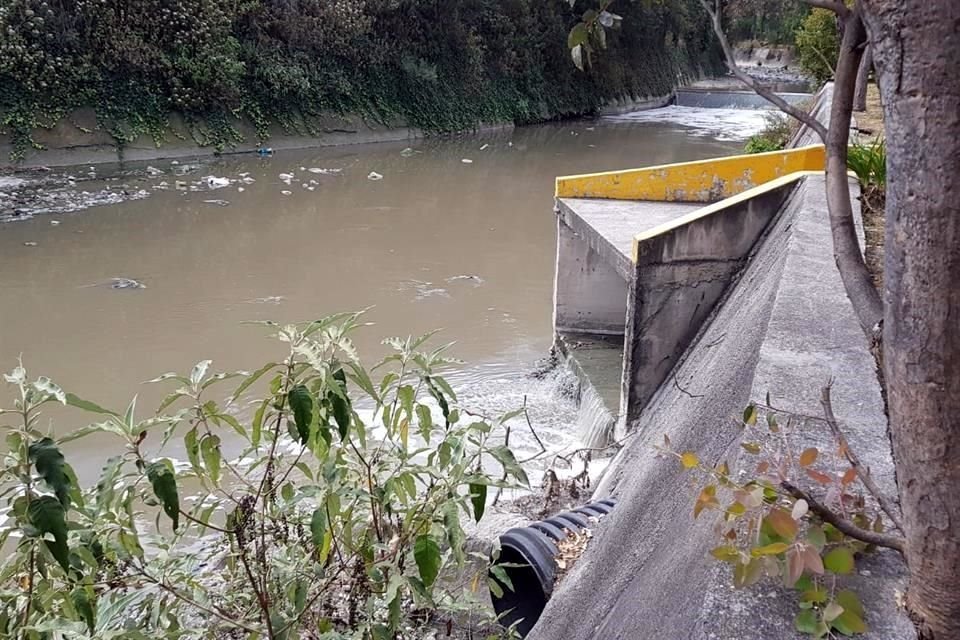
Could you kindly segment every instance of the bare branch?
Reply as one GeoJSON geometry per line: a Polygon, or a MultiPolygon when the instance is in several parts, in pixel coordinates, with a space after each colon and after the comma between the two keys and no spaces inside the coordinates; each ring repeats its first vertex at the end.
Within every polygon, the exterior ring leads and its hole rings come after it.
{"type": "Polygon", "coordinates": [[[841,20],[845,20],[849,16],[850,12],[848,8],[844,3],[837,0],[800,0],[804,3],[812,7],[825,9],[834,12],[841,20]]]}
{"type": "Polygon", "coordinates": [[[845,456],[851,465],[856,471],[863,484],[878,503],[880,507],[899,531],[904,532],[902,522],[897,508],[879,488],[874,481],[868,469],[863,466],[858,456],[850,446],[841,429],[833,411],[831,396],[831,383],[822,389],[821,401],[828,426],[834,436],[840,444],[845,456]]]}
{"type": "Polygon", "coordinates": [[[822,140],[827,141],[827,128],[812,115],[801,109],[790,104],[769,88],[763,85],[754,78],[740,69],[735,60],[734,52],[723,30],[720,12],[711,7],[708,0],[700,0],[701,4],[710,16],[714,31],[719,41],[725,56],[727,66],[733,75],[758,94],[783,112],[799,121],[814,130],[822,140]]]}
{"type": "Polygon", "coordinates": [[[870,531],[861,528],[843,518],[802,490],[788,482],[781,482],[781,487],[794,498],[798,500],[802,499],[808,504],[810,511],[814,513],[827,523],[832,525],[838,530],[850,537],[872,545],[888,548],[898,551],[902,556],[905,552],[905,540],[899,537],[870,531]]]}

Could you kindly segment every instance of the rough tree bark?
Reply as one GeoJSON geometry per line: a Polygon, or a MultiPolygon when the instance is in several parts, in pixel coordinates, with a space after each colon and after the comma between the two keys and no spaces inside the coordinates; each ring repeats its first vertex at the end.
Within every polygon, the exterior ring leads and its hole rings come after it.
{"type": "Polygon", "coordinates": [[[956,0],[860,0],[870,30],[885,117],[888,170],[886,215],[884,352],[891,432],[900,489],[910,577],[906,603],[922,640],[955,640],[960,637],[960,74],[960,3],[956,0]]]}
{"type": "Polygon", "coordinates": [[[853,105],[854,112],[866,112],[866,102],[870,72],[872,71],[873,65],[873,58],[872,47],[867,45],[861,61],[856,80],[856,86],[853,105]]]}

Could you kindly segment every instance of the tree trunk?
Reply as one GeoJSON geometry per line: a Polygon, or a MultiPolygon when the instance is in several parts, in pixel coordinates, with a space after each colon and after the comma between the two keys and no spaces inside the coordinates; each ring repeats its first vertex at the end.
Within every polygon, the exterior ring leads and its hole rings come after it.
{"type": "Polygon", "coordinates": [[[888,170],[886,226],[884,353],[891,433],[901,497],[910,579],[906,603],[922,640],[955,640],[960,637],[960,74],[960,3],[956,0],[860,0],[870,28],[885,117],[888,170]]]}
{"type": "Polygon", "coordinates": [[[853,106],[853,110],[857,112],[865,112],[867,107],[866,103],[869,79],[870,73],[873,67],[873,57],[872,48],[868,45],[863,55],[857,76],[855,93],[853,106]]]}
{"type": "Polygon", "coordinates": [[[875,339],[876,330],[883,316],[883,305],[865,264],[854,222],[847,171],[848,146],[854,90],[866,35],[859,8],[855,7],[846,20],[836,72],[829,130],[826,140],[826,188],[835,259],[848,297],[854,309],[862,329],[871,340],[875,339]]]}

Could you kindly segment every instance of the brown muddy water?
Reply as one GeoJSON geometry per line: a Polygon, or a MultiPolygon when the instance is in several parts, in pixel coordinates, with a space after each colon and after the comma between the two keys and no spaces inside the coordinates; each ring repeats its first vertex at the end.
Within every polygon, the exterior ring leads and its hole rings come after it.
{"type": "MultiPolygon", "coordinates": [[[[731,132],[716,124],[696,129],[657,120],[652,111],[638,121],[623,118],[540,126],[466,138],[280,153],[267,159],[248,155],[195,161],[200,166],[162,161],[122,167],[71,168],[46,175],[43,197],[14,214],[10,198],[0,200],[0,216],[15,221],[0,225],[0,366],[8,372],[21,354],[31,376],[48,375],[67,390],[119,411],[137,393],[144,416],[157,404],[162,390],[141,383],[165,371],[187,372],[197,360],[210,358],[218,370],[252,369],[285,353],[262,329],[243,324],[247,320],[305,321],[338,311],[371,308],[366,318],[375,324],[355,336],[362,355],[371,362],[383,353],[381,338],[444,329],[438,340],[457,341],[452,353],[469,364],[451,378],[467,403],[490,413],[522,406],[525,395],[541,437],[558,450],[575,444],[575,408],[555,376],[541,381],[527,375],[550,349],[555,237],[552,197],[554,176],[690,160],[738,152],[746,134],[762,126],[762,115],[731,132]],[[113,278],[133,278],[145,288],[113,288],[113,278]],[[65,213],[67,209],[101,201],[106,196],[124,201],[65,213]],[[229,186],[211,189],[206,176],[230,179],[229,186]]],[[[90,437],[70,444],[67,455],[84,482],[93,479],[113,446],[90,437]]],[[[53,432],[61,434],[92,420],[75,412],[50,414],[53,432]]],[[[0,406],[10,406],[11,390],[3,389],[0,406]]]]}

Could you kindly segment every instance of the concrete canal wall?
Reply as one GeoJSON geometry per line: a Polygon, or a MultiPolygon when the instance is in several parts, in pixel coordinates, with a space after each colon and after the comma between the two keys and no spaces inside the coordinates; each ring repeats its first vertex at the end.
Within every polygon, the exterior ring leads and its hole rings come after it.
{"type": "MultiPolygon", "coordinates": [[[[558,346],[580,365],[614,360],[595,356],[604,343],[622,365],[621,429],[630,434],[594,492],[594,499],[616,497],[618,507],[596,527],[590,546],[555,590],[530,638],[534,640],[572,640],[661,638],[668,640],[791,640],[800,637],[792,622],[798,611],[796,594],[771,577],[748,589],[733,590],[731,571],[708,554],[719,543],[714,511],[695,519],[691,513],[701,486],[675,459],[658,451],[667,437],[674,451],[693,451],[706,466],[728,462],[732,477],[753,477],[758,459],[740,446],[746,435],[741,416],[747,403],[771,400],[781,411],[820,416],[820,388],[833,379],[833,402],[846,436],[884,492],[892,495],[896,488],[883,404],[874,363],[834,263],[825,192],[822,152],[809,148],[753,160],[767,167],[731,168],[751,160],[742,158],[691,167],[659,167],[651,170],[668,184],[657,186],[641,172],[620,172],[558,180],[558,268],[557,272],[558,346]],[[604,310],[604,330],[611,333],[622,293],[626,294],[622,347],[608,336],[601,342],[564,327],[590,315],[588,304],[606,290],[618,298],[604,310]],[[740,190],[718,202],[684,210],[671,195],[710,199],[715,177],[718,195],[740,190]],[[675,216],[672,220],[651,222],[643,210],[675,216]],[[679,175],[694,176],[690,185],[670,184],[679,175]],[[630,244],[614,234],[633,228],[630,244]],[[578,306],[577,291],[591,292],[578,306]],[[577,350],[582,344],[590,348],[585,359],[577,350]],[[653,195],[660,201],[629,200],[653,195]],[[749,184],[730,177],[750,175],[749,184]]],[[[864,640],[914,640],[913,625],[895,604],[897,592],[905,588],[905,567],[896,552],[880,551],[857,558],[857,571],[840,582],[860,594],[870,628],[864,640]]],[[[792,450],[836,448],[830,432],[816,421],[785,434],[792,450]]],[[[814,112],[824,119],[829,109],[830,88],[820,94],[814,112]]],[[[856,183],[851,179],[854,210],[859,214],[856,183]]],[[[572,329],[590,331],[586,323],[572,329]]]]}

